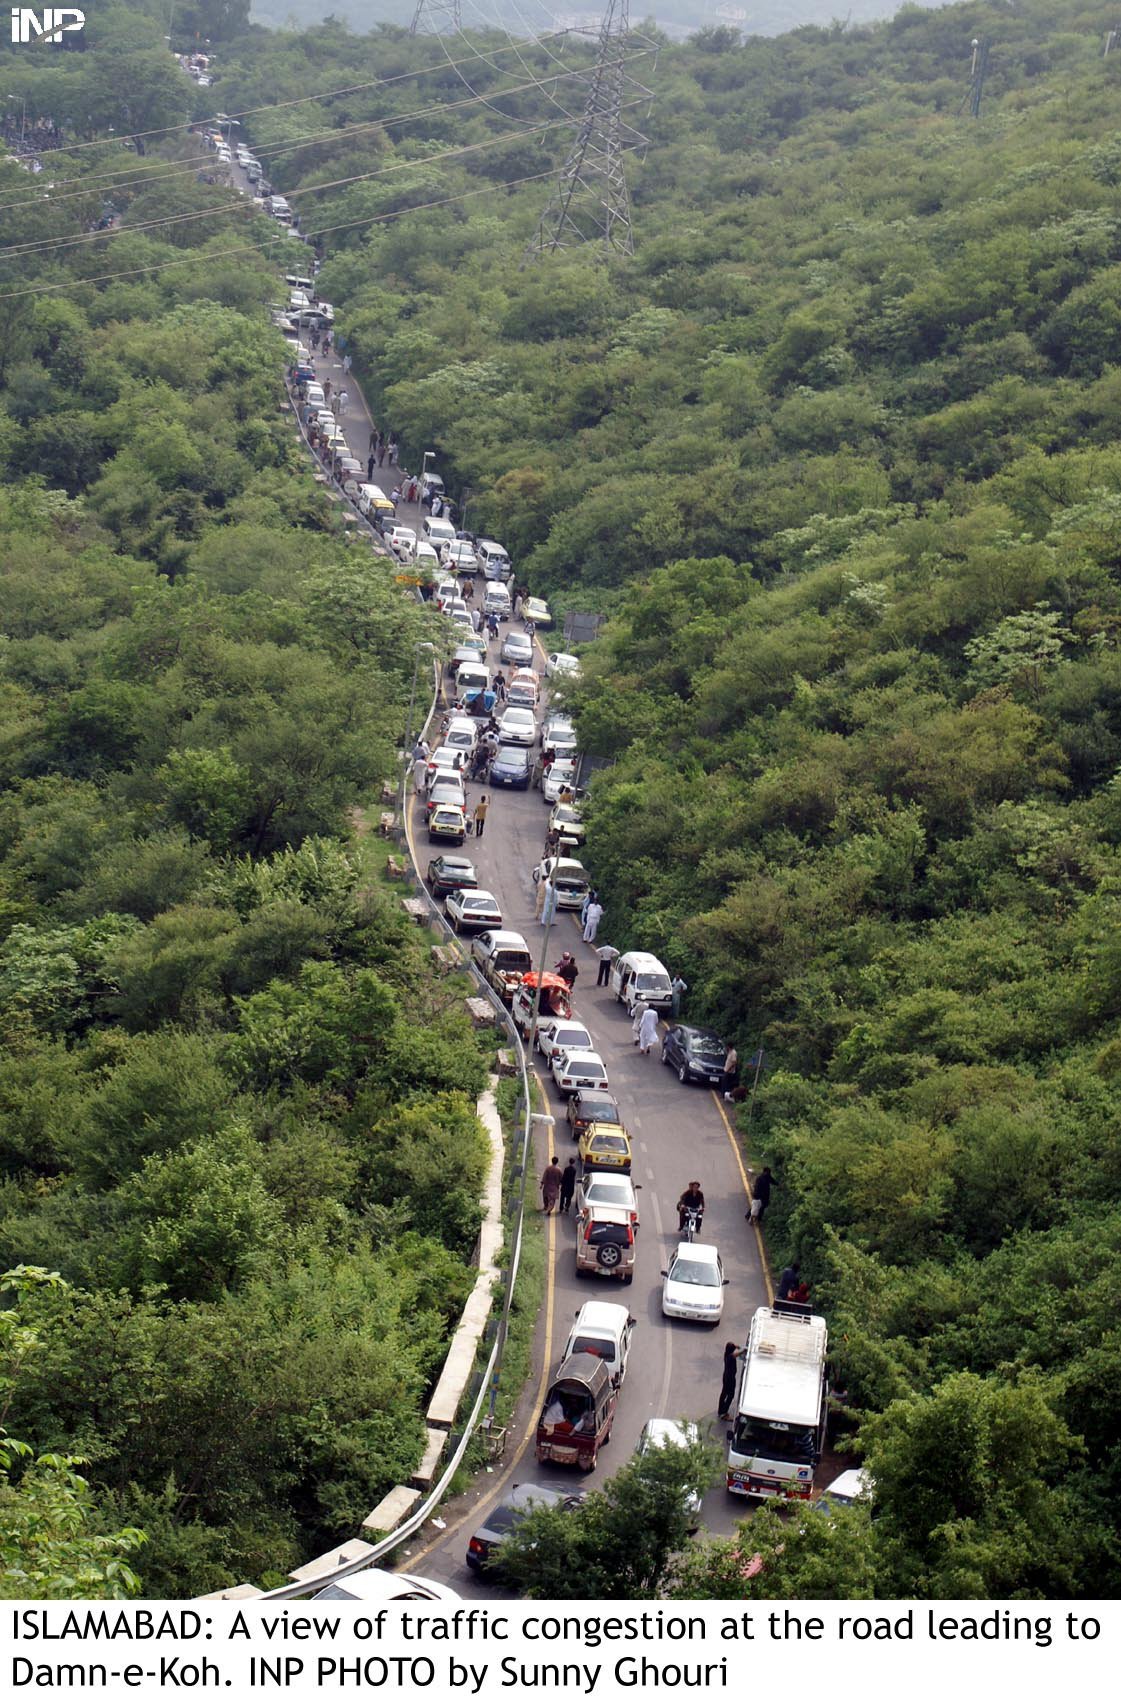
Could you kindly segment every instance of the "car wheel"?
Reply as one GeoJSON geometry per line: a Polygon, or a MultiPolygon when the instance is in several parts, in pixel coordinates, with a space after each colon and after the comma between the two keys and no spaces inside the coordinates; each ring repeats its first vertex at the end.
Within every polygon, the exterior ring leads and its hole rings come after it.
{"type": "Polygon", "coordinates": [[[597,1253],[597,1260],[601,1267],[608,1270],[614,1270],[621,1263],[621,1250],[619,1246],[610,1243],[600,1247],[597,1253]]]}
{"type": "Polygon", "coordinates": [[[683,1061],[680,1065],[677,1071],[679,1081],[683,1084],[688,1084],[690,1080],[690,1074],[687,1064],[683,1061]]]}
{"type": "Polygon", "coordinates": [[[630,1285],[633,1281],[633,1273],[627,1273],[622,1278],[622,1285],[630,1285]]]}
{"type": "Polygon", "coordinates": [[[667,1051],[666,1045],[663,1043],[660,1053],[660,1059],[664,1066],[672,1066],[667,1051]]]}

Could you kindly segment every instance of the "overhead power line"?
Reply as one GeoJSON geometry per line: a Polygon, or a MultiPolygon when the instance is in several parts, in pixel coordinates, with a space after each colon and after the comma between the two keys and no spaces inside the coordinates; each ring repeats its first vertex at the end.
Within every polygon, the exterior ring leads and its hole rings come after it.
{"type": "Polygon", "coordinates": [[[645,137],[622,122],[624,88],[636,88],[639,101],[652,95],[628,76],[626,66],[630,0],[608,0],[600,30],[598,51],[579,134],[560,172],[554,194],[545,209],[525,257],[527,261],[555,251],[595,242],[607,253],[633,254],[634,244],[628,189],[623,164],[624,153],[645,145],[645,137]]]}
{"type": "MultiPolygon", "coordinates": [[[[198,264],[213,266],[214,261],[236,257],[262,257],[260,246],[249,244],[221,250],[201,249],[179,258],[85,278],[70,277],[55,283],[34,285],[0,294],[0,301],[82,288],[103,282],[114,282],[124,278],[155,274],[185,265],[198,264]]],[[[540,181],[554,174],[549,170],[488,184],[414,206],[346,221],[306,233],[309,240],[338,232],[392,221],[408,215],[458,203],[476,196],[540,181]]]]}

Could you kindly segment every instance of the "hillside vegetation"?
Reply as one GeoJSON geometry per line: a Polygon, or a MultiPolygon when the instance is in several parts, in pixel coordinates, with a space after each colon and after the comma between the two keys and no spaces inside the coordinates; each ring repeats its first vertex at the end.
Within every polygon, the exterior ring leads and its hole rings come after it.
{"type": "MultiPolygon", "coordinates": [[[[775,1257],[799,1254],[833,1326],[838,1384],[881,1476],[877,1587],[939,1594],[1099,1591],[1117,1586],[1119,1248],[1121,701],[1120,544],[1121,60],[1100,58],[1105,11],[1031,6],[908,11],[875,32],[808,31],[769,44],[715,32],[660,55],[647,159],[631,163],[638,252],[606,269],[585,251],[516,271],[547,184],[340,234],[326,272],[384,416],[404,433],[407,462],[435,444],[482,528],[505,540],[534,589],[612,615],[576,702],[584,746],[615,761],[594,787],[589,848],[613,942],[653,947],[692,984],[691,1011],[768,1056],[751,1143],[781,1179],[768,1223],[775,1257]],[[961,117],[971,37],[995,42],[981,121],[961,117]]],[[[490,172],[531,170],[536,147],[435,171],[437,117],[411,187],[419,202],[490,172]]],[[[361,185],[339,198],[350,218],[387,210],[361,185]]],[[[493,115],[460,123],[456,139],[498,127],[493,115]]]]}
{"type": "MultiPolygon", "coordinates": [[[[691,983],[690,1012],[768,1055],[750,1142],[780,1179],[767,1223],[774,1258],[798,1253],[830,1322],[845,1419],[877,1471],[879,1517],[795,1542],[772,1530],[760,1590],[983,1595],[1105,1594],[1118,1590],[1118,1418],[1121,730],[1121,351],[1121,55],[1101,59],[1104,7],[1028,4],[904,11],[878,30],[808,29],[769,43],[715,30],[659,54],[647,156],[630,160],[638,251],[607,268],[585,251],[517,268],[571,134],[568,83],[503,93],[558,65],[490,36],[469,76],[397,30],[261,35],[224,53],[223,108],[246,113],[245,130],[328,253],[323,286],[339,307],[377,418],[401,432],[406,465],[431,446],[477,527],[503,538],[536,591],[611,615],[575,704],[585,747],[615,762],[593,787],[589,857],[608,907],[603,936],[654,948],[691,983]],[[994,41],[982,119],[961,118],[972,37],[994,41]]],[[[113,252],[17,262],[53,280],[135,270],[197,247],[200,265],[68,289],[10,317],[5,371],[11,519],[6,964],[32,1066],[14,1077],[4,1255],[56,1263],[80,1285],[59,1321],[60,1358],[14,1409],[35,1436],[107,1431],[97,1472],[119,1521],[160,1528],[160,1487],[173,1473],[162,1585],[204,1572],[181,1548],[219,1535],[249,1574],[264,1536],[333,1523],[341,1456],[366,1487],[384,1437],[306,1410],[275,1310],[329,1301],[307,1271],[325,1241],[350,1293],[387,1254],[365,1228],[367,1129],[395,1091],[401,1051],[377,1046],[369,1116],[346,1049],[276,1076],[254,1044],[357,975],[402,975],[401,1008],[425,997],[386,913],[342,927],[290,870],[385,759],[412,635],[380,601],[356,644],[349,558],[274,443],[276,355],[259,344],[265,269],[220,258],[231,224],[158,225],[217,192],[159,181],[130,197],[113,252]],[[197,1334],[213,1328],[256,1391],[183,1482],[166,1422],[162,1453],[131,1414],[131,1366],[170,1317],[182,1322],[188,1388],[214,1363],[197,1334]],[[199,1147],[213,1141],[264,1263],[228,1274],[157,1231],[199,1147]],[[344,1227],[303,1224],[263,1156],[277,1136],[302,1155],[306,1121],[329,1147],[344,1227]],[[190,1084],[197,1113],[148,1150],[132,1092],[147,1090],[148,1047],[190,1084]],[[276,744],[321,718],[324,744],[270,815],[276,744]],[[300,894],[282,961],[254,923],[260,881],[289,901],[300,894]],[[89,1350],[125,1364],[124,1394],[91,1412],[89,1350]],[[262,1402],[245,1341],[266,1342],[284,1386],[262,1402]],[[29,1086],[52,1079],[51,1123],[29,1086]]],[[[477,1065],[453,1033],[409,1089],[469,1088],[477,1065]]],[[[747,1590],[735,1558],[689,1577],[697,1592],[747,1590]]],[[[441,1219],[436,1271],[465,1241],[441,1219]]],[[[402,1194],[427,1234],[419,1171],[402,1194]]],[[[59,209],[37,208],[31,236],[63,227],[59,209]]]]}

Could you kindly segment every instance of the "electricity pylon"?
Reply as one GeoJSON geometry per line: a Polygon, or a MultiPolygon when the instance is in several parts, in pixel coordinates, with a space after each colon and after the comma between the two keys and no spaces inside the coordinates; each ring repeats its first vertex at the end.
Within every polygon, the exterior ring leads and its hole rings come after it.
{"type": "Polygon", "coordinates": [[[609,0],[601,23],[596,60],[578,136],[560,172],[557,184],[526,253],[526,260],[588,242],[600,242],[606,252],[633,254],[633,230],[623,161],[624,153],[644,144],[645,138],[622,121],[624,88],[634,90],[640,100],[651,92],[635,82],[626,72],[627,40],[629,33],[629,0],[609,0]]]}
{"type": "Polygon", "coordinates": [[[461,29],[460,0],[417,0],[409,34],[427,33],[438,34],[448,29],[454,32],[461,29]]]}

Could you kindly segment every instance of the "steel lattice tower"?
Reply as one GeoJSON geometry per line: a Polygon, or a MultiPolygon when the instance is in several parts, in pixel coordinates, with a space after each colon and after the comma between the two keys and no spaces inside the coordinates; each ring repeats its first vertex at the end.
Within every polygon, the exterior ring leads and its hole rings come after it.
{"type": "Polygon", "coordinates": [[[626,74],[629,0],[609,0],[601,25],[597,52],[579,134],[561,170],[556,190],[541,217],[536,233],[526,252],[526,260],[588,242],[599,242],[607,253],[633,254],[633,234],[628,191],[623,166],[624,153],[646,140],[622,121],[624,87],[634,88],[640,98],[650,94],[626,74]]]}
{"type": "Polygon", "coordinates": [[[458,32],[461,28],[460,0],[417,0],[409,34],[429,33],[438,34],[447,30],[458,32]]]}

